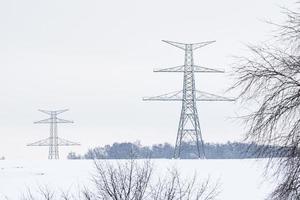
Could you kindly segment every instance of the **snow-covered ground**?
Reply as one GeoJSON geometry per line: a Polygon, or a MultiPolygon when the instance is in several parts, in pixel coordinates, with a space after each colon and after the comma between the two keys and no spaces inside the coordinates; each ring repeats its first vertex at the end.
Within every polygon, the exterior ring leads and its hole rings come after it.
{"type": "MultiPolygon", "coordinates": [[[[192,175],[196,172],[199,180],[206,179],[209,175],[211,182],[219,182],[221,192],[218,199],[223,200],[260,200],[264,199],[274,186],[272,182],[265,179],[263,175],[265,160],[177,160],[158,159],[153,161],[156,173],[175,167],[179,170],[182,175],[192,175]]],[[[18,198],[29,188],[36,189],[40,186],[47,186],[51,188],[55,188],[59,190],[70,190],[85,186],[91,185],[91,176],[94,171],[94,163],[90,160],[71,160],[17,161],[4,160],[0,162],[0,200],[5,199],[6,196],[13,200],[18,198]]],[[[118,162],[125,162],[123,160],[118,162]]]]}

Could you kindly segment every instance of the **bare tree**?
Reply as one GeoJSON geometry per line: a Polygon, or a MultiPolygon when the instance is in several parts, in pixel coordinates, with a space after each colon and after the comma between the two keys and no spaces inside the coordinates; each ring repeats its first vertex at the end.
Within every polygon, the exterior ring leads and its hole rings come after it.
{"type": "Polygon", "coordinates": [[[264,145],[257,152],[258,156],[264,155],[271,156],[267,168],[267,172],[272,168],[278,176],[280,183],[274,192],[270,195],[270,199],[283,200],[296,200],[300,199],[300,118],[300,56],[299,52],[300,26],[300,13],[285,9],[284,12],[287,16],[287,21],[282,25],[277,25],[279,28],[272,45],[266,44],[259,46],[249,46],[252,56],[239,59],[238,64],[234,68],[234,75],[237,80],[231,89],[238,89],[240,92],[239,98],[243,104],[248,105],[255,109],[243,116],[248,128],[246,136],[246,140],[264,145]],[[271,145],[281,146],[277,151],[271,151],[271,145]]]}

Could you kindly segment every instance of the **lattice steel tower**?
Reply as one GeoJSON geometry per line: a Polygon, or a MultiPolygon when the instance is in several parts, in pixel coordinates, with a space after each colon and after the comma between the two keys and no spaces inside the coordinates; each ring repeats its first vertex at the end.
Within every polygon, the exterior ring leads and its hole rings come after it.
{"type": "Polygon", "coordinates": [[[157,69],[153,72],[183,72],[184,76],[183,81],[183,90],[178,91],[165,94],[158,96],[150,97],[146,97],[142,99],[145,101],[182,101],[182,107],[178,129],[176,141],[174,154],[174,158],[180,158],[182,149],[182,142],[187,139],[187,136],[190,136],[192,140],[196,143],[197,151],[197,156],[200,158],[205,158],[204,142],[202,137],[198,115],[196,104],[196,101],[233,101],[233,99],[227,98],[204,92],[196,90],[195,83],[194,72],[205,73],[225,73],[222,70],[212,69],[195,65],[193,59],[193,51],[200,48],[215,42],[216,41],[211,41],[199,43],[189,44],[167,41],[162,41],[181,49],[185,51],[185,56],[184,65],[180,66],[162,69],[157,69]]]}
{"type": "Polygon", "coordinates": [[[58,147],[61,146],[68,146],[81,145],[78,143],[72,142],[58,137],[57,130],[57,124],[60,123],[73,123],[73,121],[66,120],[58,118],[57,115],[67,111],[69,110],[67,109],[63,110],[51,111],[43,110],[39,110],[39,111],[44,113],[50,115],[50,118],[35,122],[33,123],[38,124],[50,124],[50,137],[33,143],[26,145],[29,146],[49,146],[49,150],[48,159],[59,159],[59,151],[58,147]]]}

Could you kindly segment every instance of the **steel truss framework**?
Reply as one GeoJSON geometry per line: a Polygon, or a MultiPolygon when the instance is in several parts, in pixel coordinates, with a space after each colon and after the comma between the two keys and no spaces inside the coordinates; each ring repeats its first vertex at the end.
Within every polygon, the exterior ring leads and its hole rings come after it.
{"type": "Polygon", "coordinates": [[[66,120],[58,118],[57,115],[62,113],[68,111],[68,109],[64,109],[64,110],[51,111],[45,110],[39,110],[39,111],[51,116],[50,117],[50,118],[34,122],[36,124],[50,124],[50,137],[27,145],[28,146],[49,146],[49,150],[48,159],[59,159],[59,151],[58,147],[61,146],[68,146],[81,145],[78,143],[72,142],[58,137],[57,130],[57,124],[60,123],[73,123],[73,121],[66,120]]]}
{"type": "Polygon", "coordinates": [[[171,45],[181,49],[185,51],[185,56],[184,65],[180,66],[162,69],[154,69],[154,72],[183,72],[184,76],[183,81],[183,90],[173,92],[157,96],[151,97],[146,97],[142,99],[145,101],[182,101],[182,108],[178,128],[174,154],[174,158],[180,158],[182,150],[182,143],[189,136],[191,140],[196,143],[197,151],[197,156],[200,158],[205,158],[205,154],[204,143],[201,132],[198,114],[196,105],[196,101],[234,101],[234,99],[224,97],[200,91],[196,90],[195,86],[195,82],[194,73],[224,73],[224,70],[213,69],[205,67],[194,65],[193,55],[193,51],[200,48],[215,42],[215,41],[202,42],[202,43],[187,44],[162,40],[171,45]]]}

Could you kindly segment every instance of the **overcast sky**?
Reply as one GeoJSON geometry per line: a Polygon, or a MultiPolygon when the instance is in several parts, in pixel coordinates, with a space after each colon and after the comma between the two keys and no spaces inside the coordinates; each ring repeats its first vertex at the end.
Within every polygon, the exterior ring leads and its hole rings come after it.
{"type": "MultiPolygon", "coordinates": [[[[151,69],[159,67],[171,67],[183,64],[184,58],[183,51],[161,42],[162,39],[189,43],[216,40],[216,43],[196,51],[194,55],[195,64],[208,67],[222,68],[229,72],[234,61],[233,56],[247,55],[245,44],[256,44],[269,38],[273,27],[263,21],[268,20],[282,22],[285,16],[281,14],[281,6],[293,8],[293,0],[223,0],[153,0],[149,1],[137,0],[53,0],[49,1],[31,0],[0,1],[0,137],[0,154],[9,159],[47,159],[48,147],[25,147],[28,143],[49,137],[49,125],[35,125],[33,121],[44,119],[46,115],[37,111],[39,109],[47,109],[51,110],[69,108],[69,112],[61,114],[61,118],[75,120],[75,124],[63,124],[59,126],[59,136],[69,140],[82,143],[80,147],[60,147],[61,157],[65,157],[68,152],[73,151],[83,153],[90,147],[118,142],[140,140],[144,145],[168,142],[174,144],[181,107],[180,102],[143,102],[141,97],[161,94],[182,89],[182,74],[166,73],[153,73],[151,69]]],[[[240,141],[244,132],[244,127],[240,122],[232,119],[239,113],[239,105],[231,102],[198,102],[198,110],[204,141],[213,142],[240,141]]],[[[233,95],[224,93],[233,81],[227,74],[196,74],[196,89],[226,96],[233,95]]]]}

